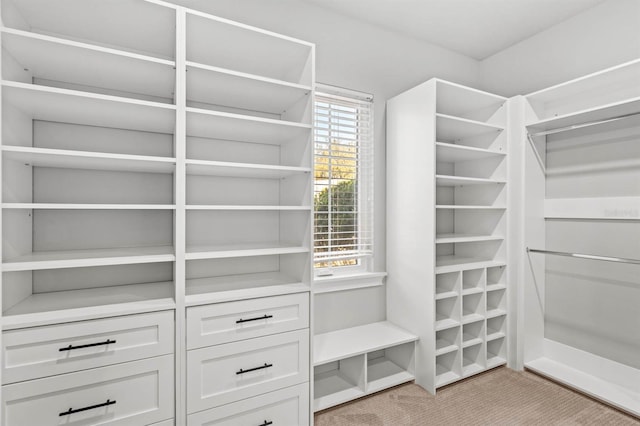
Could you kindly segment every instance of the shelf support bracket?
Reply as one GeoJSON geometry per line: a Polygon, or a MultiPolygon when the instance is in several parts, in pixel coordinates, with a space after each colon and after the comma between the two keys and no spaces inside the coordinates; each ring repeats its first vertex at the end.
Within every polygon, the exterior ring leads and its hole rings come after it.
{"type": "Polygon", "coordinates": [[[545,175],[546,175],[546,167],[536,147],[531,135],[527,132],[526,135],[527,139],[529,142],[536,158],[540,167],[545,175]]]}

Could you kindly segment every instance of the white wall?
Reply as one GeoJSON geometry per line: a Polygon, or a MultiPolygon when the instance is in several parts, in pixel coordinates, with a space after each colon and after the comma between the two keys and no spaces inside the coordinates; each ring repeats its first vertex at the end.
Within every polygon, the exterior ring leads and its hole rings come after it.
{"type": "Polygon", "coordinates": [[[481,85],[484,90],[506,96],[524,94],[578,77],[640,57],[640,0],[608,0],[486,59],[481,62],[481,85]]]}
{"type": "MultiPolygon", "coordinates": [[[[347,17],[300,0],[172,0],[172,2],[219,16],[315,43],[316,47],[316,80],[319,82],[374,94],[375,124],[375,213],[375,270],[385,271],[385,129],[384,125],[385,103],[387,99],[432,77],[437,77],[472,86],[478,86],[479,68],[478,61],[433,45],[399,35],[347,17]]],[[[372,290],[343,292],[318,297],[316,309],[318,314],[317,329],[323,331],[385,319],[385,294],[383,286],[372,290]],[[343,305],[345,300],[353,302],[352,306],[366,302],[370,309],[357,309],[357,315],[350,309],[328,309],[332,306],[343,305]],[[330,315],[323,318],[322,311],[327,311],[330,315]]],[[[211,40],[212,44],[225,41],[211,40]]]]}

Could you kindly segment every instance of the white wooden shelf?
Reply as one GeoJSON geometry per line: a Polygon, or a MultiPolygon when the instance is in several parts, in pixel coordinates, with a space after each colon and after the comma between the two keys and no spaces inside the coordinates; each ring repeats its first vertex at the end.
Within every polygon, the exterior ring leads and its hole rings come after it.
{"type": "Polygon", "coordinates": [[[504,357],[497,355],[487,353],[487,368],[492,368],[507,364],[507,360],[504,357]]]}
{"type": "Polygon", "coordinates": [[[484,321],[485,317],[485,316],[479,313],[471,312],[473,313],[464,313],[462,317],[462,323],[464,324],[468,324],[481,321],[484,321]]]}
{"type": "Polygon", "coordinates": [[[263,76],[270,78],[298,83],[303,70],[313,50],[313,45],[306,42],[203,13],[190,10],[187,16],[187,60],[202,64],[215,65],[231,70],[263,76]],[[233,40],[233,43],[203,43],[202,40],[233,40]]]}
{"type": "Polygon", "coordinates": [[[173,173],[175,169],[175,158],[107,153],[69,150],[13,146],[2,146],[3,159],[21,162],[30,166],[95,170],[144,172],[153,173],[173,173]]]}
{"type": "Polygon", "coordinates": [[[436,342],[436,350],[435,355],[437,356],[446,354],[452,352],[459,350],[459,346],[448,341],[443,339],[437,339],[436,342]]]}
{"type": "Polygon", "coordinates": [[[499,308],[494,308],[496,309],[488,309],[486,315],[487,318],[493,318],[505,315],[507,314],[507,311],[503,309],[499,308]]]}
{"type": "Polygon", "coordinates": [[[187,306],[191,306],[244,299],[302,292],[309,291],[310,286],[278,272],[247,274],[191,279],[186,279],[186,297],[185,302],[187,306]]]}
{"type": "Polygon", "coordinates": [[[436,110],[441,113],[456,115],[464,115],[470,112],[494,108],[498,109],[508,100],[501,96],[438,79],[436,79],[436,89],[437,93],[436,102],[436,110]]]}
{"type": "Polygon", "coordinates": [[[2,81],[3,101],[19,108],[34,119],[40,120],[96,126],[173,134],[175,125],[175,106],[166,104],[84,92],[8,81],[2,81]]]}
{"type": "Polygon", "coordinates": [[[170,309],[175,308],[173,282],[161,282],[75,290],[72,290],[33,294],[7,310],[3,314],[2,324],[4,330],[96,318],[170,309]]]}
{"type": "Polygon", "coordinates": [[[471,335],[465,334],[463,334],[463,340],[462,347],[465,348],[476,345],[480,344],[484,341],[479,337],[475,337],[471,335]]]}
{"type": "Polygon", "coordinates": [[[264,77],[191,62],[187,62],[187,101],[219,105],[252,111],[263,112],[280,115],[305,98],[308,100],[312,87],[264,77]]]}
{"type": "Polygon", "coordinates": [[[2,209],[35,209],[42,210],[46,209],[65,210],[176,210],[176,205],[154,204],[82,204],[60,203],[2,203],[2,209]]]}
{"type": "Polygon", "coordinates": [[[456,381],[460,379],[460,375],[456,373],[441,365],[437,364],[436,367],[436,387],[441,387],[456,381]]]}
{"type": "Polygon", "coordinates": [[[531,133],[554,130],[596,121],[613,119],[620,116],[640,113],[640,96],[622,101],[616,102],[601,106],[587,109],[562,115],[531,123],[527,125],[527,130],[531,133]]]}
{"type": "Polygon", "coordinates": [[[436,300],[440,300],[455,297],[457,297],[458,293],[455,291],[447,291],[443,292],[440,292],[436,293],[435,301],[436,300]]]}
{"type": "Polygon", "coordinates": [[[2,45],[23,67],[28,69],[36,78],[57,81],[61,81],[88,86],[106,88],[123,92],[165,98],[169,101],[173,98],[175,82],[175,62],[64,39],[15,29],[2,28],[2,45]]]}
{"type": "Polygon", "coordinates": [[[601,198],[578,198],[556,199],[545,199],[544,211],[545,219],[586,219],[619,220],[640,220],[640,197],[603,197],[601,198]]]}
{"type": "Polygon", "coordinates": [[[450,176],[448,175],[436,175],[436,186],[452,186],[475,185],[502,184],[506,184],[506,180],[498,179],[476,178],[472,177],[450,176]]]}
{"type": "Polygon", "coordinates": [[[447,256],[438,256],[436,259],[436,274],[472,269],[482,268],[486,267],[503,266],[507,263],[503,261],[490,259],[476,258],[464,256],[449,255],[447,256]]]}
{"type": "Polygon", "coordinates": [[[473,362],[471,362],[467,365],[463,366],[463,377],[468,377],[476,374],[481,372],[485,370],[485,367],[481,364],[473,362]]]}
{"type": "Polygon", "coordinates": [[[499,235],[493,235],[471,234],[458,234],[452,233],[450,234],[440,234],[436,235],[435,243],[438,244],[457,243],[474,242],[491,241],[495,241],[504,240],[504,237],[499,235]]]}
{"type": "Polygon", "coordinates": [[[436,209],[447,210],[504,210],[507,208],[504,206],[494,206],[472,205],[435,205],[436,209]]]}
{"type": "Polygon", "coordinates": [[[364,390],[359,387],[354,385],[338,370],[332,370],[332,371],[316,374],[314,378],[314,411],[318,411],[361,397],[365,395],[364,390]]]}
{"type": "Polygon", "coordinates": [[[311,135],[311,125],[251,116],[207,110],[197,108],[187,107],[187,135],[191,136],[227,140],[238,140],[249,142],[264,143],[278,145],[285,143],[305,135],[311,135]]]}
{"type": "Polygon", "coordinates": [[[485,135],[491,133],[498,133],[504,131],[503,127],[490,124],[478,121],[461,118],[443,114],[436,114],[436,127],[437,139],[444,142],[450,143],[458,140],[462,140],[485,135]]]}
{"type": "Polygon", "coordinates": [[[495,157],[502,157],[506,156],[506,152],[479,148],[442,142],[436,142],[436,157],[438,161],[454,163],[458,162],[480,160],[495,157]]]}
{"type": "Polygon", "coordinates": [[[460,325],[460,321],[455,320],[451,318],[446,317],[442,317],[438,315],[436,316],[435,329],[437,331],[448,329],[455,327],[457,327],[460,325]]]}
{"type": "Polygon", "coordinates": [[[211,259],[257,256],[303,253],[309,252],[309,247],[301,245],[274,242],[272,243],[236,244],[232,245],[202,246],[188,246],[186,255],[185,256],[186,260],[211,259]]]}
{"type": "Polygon", "coordinates": [[[499,339],[505,337],[506,335],[504,332],[500,331],[488,331],[487,336],[486,338],[487,342],[499,339]]]}
{"type": "Polygon", "coordinates": [[[480,287],[473,287],[471,288],[463,289],[461,293],[464,296],[474,294],[482,293],[485,291],[480,287]]]}
{"type": "Polygon", "coordinates": [[[311,206],[296,206],[274,205],[187,205],[186,210],[201,210],[238,211],[311,211],[311,206]]]}
{"type": "Polygon", "coordinates": [[[300,174],[307,174],[311,173],[311,168],[305,167],[278,166],[274,165],[255,164],[213,161],[186,159],[186,169],[188,175],[201,175],[248,178],[280,179],[300,174]]]}
{"type": "Polygon", "coordinates": [[[354,356],[359,355],[410,342],[416,341],[418,337],[386,321],[369,324],[316,335],[314,337],[314,356],[313,360],[314,366],[320,365],[354,356]]]}
{"type": "Polygon", "coordinates": [[[123,248],[91,250],[51,251],[37,252],[5,260],[2,265],[3,272],[7,272],[37,270],[82,267],[150,263],[175,261],[174,248],[169,246],[162,247],[145,247],[123,248]]]}
{"type": "Polygon", "coordinates": [[[414,380],[415,376],[385,357],[368,360],[367,365],[367,394],[375,392],[413,380],[414,380]]]}
{"type": "Polygon", "coordinates": [[[504,290],[507,288],[506,284],[501,283],[498,283],[494,284],[487,284],[486,287],[486,291],[489,292],[493,291],[504,290]]]}

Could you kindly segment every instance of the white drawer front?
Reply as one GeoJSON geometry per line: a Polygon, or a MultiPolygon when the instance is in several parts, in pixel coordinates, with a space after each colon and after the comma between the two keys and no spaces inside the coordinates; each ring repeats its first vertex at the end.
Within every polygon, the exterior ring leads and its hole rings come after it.
{"type": "Polygon", "coordinates": [[[305,328],[309,327],[309,297],[308,293],[295,294],[254,299],[187,308],[187,348],[191,349],[236,341],[305,328]]]}
{"type": "Polygon", "coordinates": [[[139,359],[173,353],[174,339],[174,311],[165,311],[153,313],[134,315],[7,331],[3,333],[3,369],[2,374],[4,383],[11,383],[139,359]]]}
{"type": "Polygon", "coordinates": [[[2,390],[3,426],[68,425],[80,426],[91,425],[128,425],[137,426],[149,424],[172,418],[174,414],[174,364],[172,355],[165,356],[30,381],[4,386],[2,390]]]}
{"type": "Polygon", "coordinates": [[[211,408],[274,390],[308,381],[309,373],[309,340],[308,329],[302,330],[188,351],[187,356],[187,407],[189,413],[211,408]]]}
{"type": "Polygon", "coordinates": [[[188,426],[256,426],[268,424],[275,426],[309,426],[309,384],[305,383],[296,386],[290,387],[212,409],[196,413],[188,416],[188,426]]]}

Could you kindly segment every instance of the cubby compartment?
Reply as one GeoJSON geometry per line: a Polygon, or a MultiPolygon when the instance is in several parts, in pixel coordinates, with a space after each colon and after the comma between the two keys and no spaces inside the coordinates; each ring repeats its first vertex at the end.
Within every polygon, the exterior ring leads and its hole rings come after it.
{"type": "Polygon", "coordinates": [[[484,320],[485,311],[484,300],[484,293],[477,293],[463,296],[463,311],[462,320],[465,324],[478,321],[484,320]]]}
{"type": "Polygon", "coordinates": [[[487,291],[502,289],[506,288],[506,266],[498,266],[496,267],[491,267],[487,268],[487,291]]]}
{"type": "Polygon", "coordinates": [[[447,299],[436,300],[436,331],[458,326],[460,322],[460,313],[461,309],[460,304],[460,297],[445,298],[447,299]]]}
{"type": "Polygon", "coordinates": [[[402,345],[394,346],[378,351],[372,352],[367,354],[367,384],[366,389],[367,393],[373,393],[414,379],[415,359],[415,342],[410,342],[402,345]]]}
{"type": "Polygon", "coordinates": [[[464,348],[482,343],[484,341],[485,329],[485,324],[484,320],[480,320],[472,323],[467,323],[463,325],[462,344],[464,348]]]}
{"type": "Polygon", "coordinates": [[[245,298],[284,294],[290,292],[308,290],[310,284],[307,277],[309,273],[310,266],[310,253],[298,253],[294,254],[275,254],[269,255],[228,257],[215,259],[191,260],[186,263],[186,305],[193,305],[245,298]]]}
{"type": "Polygon", "coordinates": [[[436,190],[436,205],[453,209],[467,209],[474,208],[479,211],[483,208],[503,208],[506,204],[506,189],[502,182],[490,182],[486,180],[480,180],[476,178],[461,178],[439,175],[436,181],[437,185],[436,190]]]}
{"type": "Polygon", "coordinates": [[[472,269],[470,270],[466,270],[462,272],[463,278],[463,287],[462,294],[464,295],[483,292],[484,290],[486,279],[485,269],[472,269]]]}
{"type": "Polygon", "coordinates": [[[457,351],[461,347],[460,332],[460,327],[455,327],[447,329],[436,331],[436,355],[442,355],[453,351],[457,351]]]}
{"type": "MultiPolygon", "coordinates": [[[[114,264],[110,266],[94,266],[48,269],[26,270],[3,273],[3,304],[4,328],[18,328],[77,319],[84,319],[95,315],[96,307],[100,306],[100,316],[118,315],[149,310],[171,309],[174,305],[173,261],[127,264],[132,261],[144,262],[146,259],[105,258],[107,265],[110,259],[114,264]]],[[[162,260],[158,255],[156,258],[150,257],[146,260],[162,260]]],[[[167,254],[163,258],[173,259],[173,254],[167,254]]]]}
{"type": "MultiPolygon", "coordinates": [[[[436,266],[440,268],[436,269],[436,273],[442,273],[459,268],[468,269],[486,266],[493,266],[494,263],[503,263],[506,256],[504,239],[494,240],[490,239],[487,241],[476,241],[455,243],[439,244],[436,247],[436,266]]],[[[482,285],[484,288],[484,277],[482,285]]]]}
{"type": "Polygon", "coordinates": [[[495,125],[438,113],[436,116],[436,141],[439,142],[458,145],[492,151],[504,151],[506,146],[507,138],[503,125],[495,125]]]}
{"type": "Polygon", "coordinates": [[[328,407],[342,403],[359,397],[365,395],[365,372],[366,354],[356,356],[325,364],[314,366],[314,411],[318,411],[328,407]]]}
{"type": "Polygon", "coordinates": [[[463,358],[462,362],[463,376],[466,377],[480,372],[485,369],[486,361],[486,357],[484,351],[484,343],[478,343],[474,345],[463,348],[463,358]]]}
{"type": "Polygon", "coordinates": [[[506,336],[506,316],[503,315],[487,319],[487,341],[494,340],[506,336]]]}
{"type": "Polygon", "coordinates": [[[489,368],[494,367],[501,365],[506,364],[506,351],[505,336],[497,339],[487,342],[487,351],[486,355],[487,359],[487,365],[489,368]]]}
{"type": "Polygon", "coordinates": [[[496,289],[498,290],[487,291],[487,304],[487,317],[493,317],[506,314],[506,289],[496,289]]]}
{"type": "Polygon", "coordinates": [[[458,295],[460,291],[460,272],[452,272],[454,273],[438,274],[436,276],[436,292],[435,296],[436,300],[447,298],[454,297],[458,295]]]}
{"type": "Polygon", "coordinates": [[[461,161],[447,161],[456,159],[450,158],[440,158],[436,157],[436,184],[442,186],[475,185],[481,185],[489,183],[506,183],[506,156],[495,155],[485,158],[461,161]]]}
{"type": "Polygon", "coordinates": [[[454,351],[444,354],[436,356],[435,360],[436,364],[436,373],[435,384],[437,388],[453,382],[461,378],[462,374],[462,370],[461,351],[454,351]]]}
{"type": "Polygon", "coordinates": [[[477,121],[502,125],[506,122],[506,109],[505,105],[506,101],[504,97],[459,85],[458,84],[438,79],[436,82],[436,111],[439,113],[477,121]]]}

